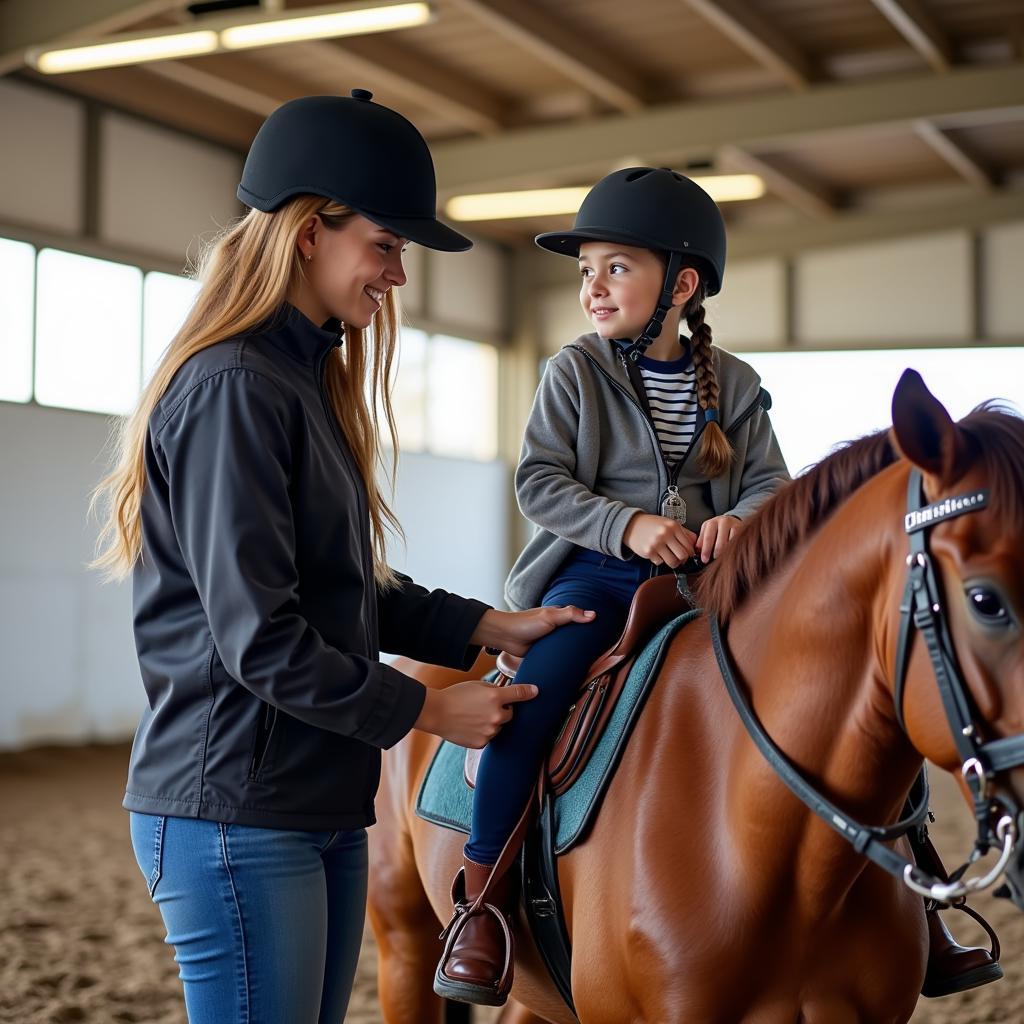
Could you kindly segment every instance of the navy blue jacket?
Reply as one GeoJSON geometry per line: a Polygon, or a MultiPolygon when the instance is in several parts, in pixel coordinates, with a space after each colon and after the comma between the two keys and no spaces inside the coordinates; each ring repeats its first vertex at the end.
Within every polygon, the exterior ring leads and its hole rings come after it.
{"type": "Polygon", "coordinates": [[[422,685],[379,661],[380,649],[439,664],[468,669],[478,652],[468,641],[488,605],[437,590],[430,593],[403,576],[399,588],[383,593],[374,583],[367,494],[352,454],[328,405],[323,376],[327,357],[342,340],[338,331],[319,327],[287,304],[266,328],[207,347],[183,364],[151,416],[145,452],[146,480],[142,504],[142,553],[133,577],[134,633],[148,703],[135,736],[124,807],[136,811],[281,828],[328,831],[371,825],[382,749],[392,745],[412,727],[425,701],[422,685]]]}

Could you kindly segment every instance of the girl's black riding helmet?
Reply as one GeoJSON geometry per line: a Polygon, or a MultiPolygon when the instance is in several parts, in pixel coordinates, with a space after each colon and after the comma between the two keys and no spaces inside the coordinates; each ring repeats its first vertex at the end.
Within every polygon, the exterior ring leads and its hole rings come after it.
{"type": "Polygon", "coordinates": [[[726,237],[724,221],[717,205],[708,193],[689,178],[669,168],[632,167],[613,172],[602,179],[591,189],[578,211],[571,231],[542,233],[536,237],[536,244],[552,252],[577,257],[583,241],[616,242],[665,252],[668,258],[662,290],[656,310],[640,337],[630,346],[629,355],[635,361],[660,333],[664,318],[671,305],[671,296],[679,269],[692,262],[698,266],[709,297],[721,290],[726,258],[726,237]]]}
{"type": "Polygon", "coordinates": [[[372,102],[372,92],[353,88],[350,97],[310,96],[291,100],[275,110],[260,127],[247,156],[236,195],[245,205],[269,213],[297,194],[317,194],[345,205],[377,224],[427,248],[445,251],[465,251],[472,247],[472,241],[436,219],[436,181],[432,159],[425,140],[412,123],[392,109],[372,102]]]}

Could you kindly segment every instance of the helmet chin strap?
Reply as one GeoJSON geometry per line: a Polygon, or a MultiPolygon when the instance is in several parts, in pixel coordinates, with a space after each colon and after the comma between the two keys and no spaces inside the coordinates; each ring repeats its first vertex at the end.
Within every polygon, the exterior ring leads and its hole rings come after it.
{"type": "Polygon", "coordinates": [[[667,265],[658,304],[651,318],[641,334],[622,351],[622,358],[627,358],[635,363],[645,352],[648,347],[660,336],[665,317],[672,306],[672,296],[675,289],[675,281],[682,264],[682,253],[674,251],[669,253],[667,265]]]}

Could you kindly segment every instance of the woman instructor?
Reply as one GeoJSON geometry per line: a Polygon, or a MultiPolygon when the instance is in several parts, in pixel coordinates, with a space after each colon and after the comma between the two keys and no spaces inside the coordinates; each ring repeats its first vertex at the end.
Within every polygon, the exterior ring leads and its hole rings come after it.
{"type": "Polygon", "coordinates": [[[512,715],[510,704],[533,697],[534,687],[495,689],[477,681],[434,692],[379,661],[380,649],[435,663],[467,669],[483,643],[518,653],[559,624],[590,618],[576,608],[543,608],[512,615],[442,591],[429,592],[386,566],[385,529],[399,527],[375,480],[383,452],[374,410],[379,404],[393,443],[396,432],[388,394],[398,321],[393,289],[405,283],[401,249],[410,241],[447,252],[469,249],[470,241],[437,221],[434,169],[426,144],[412,124],[359,89],[349,97],[306,97],[284,104],[263,123],[246,160],[237,196],[252,209],[218,238],[205,256],[200,295],[120,434],[117,464],[96,493],[110,505],[97,564],[113,576],[133,575],[134,634],[148,701],[135,737],[125,798],[135,854],[174,947],[192,1024],[271,1022],[338,1024],[345,1014],[362,934],[367,872],[366,827],[373,823],[381,750],[415,727],[467,746],[482,747],[512,715]]]}

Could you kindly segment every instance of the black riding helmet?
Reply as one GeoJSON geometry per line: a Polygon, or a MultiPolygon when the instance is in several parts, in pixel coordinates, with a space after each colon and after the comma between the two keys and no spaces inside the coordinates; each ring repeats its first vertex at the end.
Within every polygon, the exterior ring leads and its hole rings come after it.
{"type": "Polygon", "coordinates": [[[247,156],[236,196],[246,205],[269,213],[297,194],[317,194],[344,204],[382,227],[423,246],[441,251],[466,251],[473,242],[436,219],[436,181],[432,159],[425,140],[412,123],[392,109],[372,102],[372,92],[353,88],[351,97],[307,96],[287,102],[273,112],[260,127],[247,156]]]}
{"type": "Polygon", "coordinates": [[[571,232],[545,232],[534,239],[537,245],[550,251],[578,258],[581,243],[585,241],[606,241],[663,251],[669,256],[659,302],[647,326],[627,352],[634,361],[660,333],[664,318],[670,306],[676,275],[683,264],[694,262],[700,270],[709,296],[717,294],[721,289],[726,257],[726,238],[724,221],[717,205],[704,189],[680,173],[667,168],[633,167],[616,171],[601,179],[588,193],[577,214],[571,232]]]}

